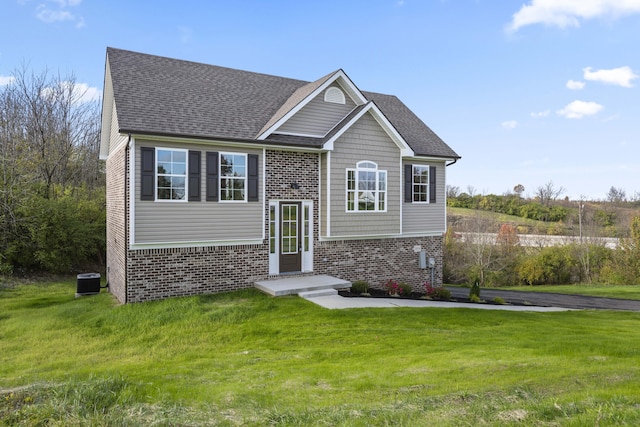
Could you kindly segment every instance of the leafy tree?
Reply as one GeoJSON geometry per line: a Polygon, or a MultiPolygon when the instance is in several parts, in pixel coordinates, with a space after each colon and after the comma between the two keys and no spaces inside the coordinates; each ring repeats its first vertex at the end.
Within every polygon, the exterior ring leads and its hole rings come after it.
{"type": "Polygon", "coordinates": [[[525,188],[522,184],[518,184],[514,186],[513,191],[519,196],[517,197],[521,197],[525,190],[525,188]]]}
{"type": "Polygon", "coordinates": [[[86,100],[84,86],[76,84],[73,77],[50,76],[47,72],[34,74],[23,68],[15,71],[13,82],[0,88],[0,228],[2,239],[0,243],[0,271],[5,272],[16,267],[22,269],[36,268],[59,272],[68,271],[87,261],[99,261],[104,248],[93,245],[104,245],[104,165],[99,159],[99,129],[100,123],[99,104],[98,100],[86,100]]]}

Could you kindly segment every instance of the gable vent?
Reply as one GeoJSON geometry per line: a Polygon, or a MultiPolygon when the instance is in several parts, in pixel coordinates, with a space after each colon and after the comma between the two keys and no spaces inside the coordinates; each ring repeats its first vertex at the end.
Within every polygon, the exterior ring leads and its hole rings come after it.
{"type": "Polygon", "coordinates": [[[326,102],[342,104],[345,104],[345,96],[342,90],[336,87],[330,87],[325,91],[324,100],[326,102]]]}

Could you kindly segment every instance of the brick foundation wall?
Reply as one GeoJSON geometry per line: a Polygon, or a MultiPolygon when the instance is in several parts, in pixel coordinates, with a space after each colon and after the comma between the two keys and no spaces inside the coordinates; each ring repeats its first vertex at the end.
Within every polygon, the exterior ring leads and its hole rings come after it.
{"type": "Polygon", "coordinates": [[[352,282],[356,280],[366,280],[373,288],[381,288],[390,279],[408,283],[417,291],[424,292],[423,283],[430,279],[430,269],[423,270],[419,268],[419,254],[413,250],[419,248],[427,251],[427,257],[435,257],[436,267],[434,271],[434,284],[442,285],[442,249],[443,239],[441,235],[432,237],[359,240],[332,241],[316,242],[314,249],[314,273],[319,274],[326,274],[344,279],[352,282]]]}
{"type": "Polygon", "coordinates": [[[127,302],[139,302],[181,296],[216,293],[254,287],[254,281],[266,278],[268,274],[268,247],[266,243],[259,245],[248,245],[188,248],[129,250],[128,289],[127,302]]]}
{"type": "Polygon", "coordinates": [[[128,159],[126,159],[126,150],[123,144],[116,152],[111,154],[106,162],[106,221],[107,257],[107,277],[110,291],[120,303],[126,302],[126,293],[125,272],[127,237],[125,231],[126,216],[125,183],[125,171],[128,167],[128,159]]]}

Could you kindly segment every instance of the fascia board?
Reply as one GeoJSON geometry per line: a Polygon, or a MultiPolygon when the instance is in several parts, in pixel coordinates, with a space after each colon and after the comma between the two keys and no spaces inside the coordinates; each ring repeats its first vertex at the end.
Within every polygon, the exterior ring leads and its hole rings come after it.
{"type": "Polygon", "coordinates": [[[356,104],[363,104],[367,102],[366,98],[347,76],[342,69],[337,71],[321,85],[313,91],[286,114],[277,121],[260,135],[258,136],[257,140],[264,140],[273,133],[281,126],[297,113],[313,99],[332,84],[338,80],[340,80],[339,84],[347,91],[356,104]]]}
{"type": "Polygon", "coordinates": [[[114,99],[113,88],[111,78],[110,68],[107,60],[105,67],[105,76],[103,96],[102,100],[101,119],[101,132],[99,152],[99,158],[104,161],[108,158],[110,150],[110,141],[112,126],[112,119],[114,112],[114,99]]]}
{"type": "Polygon", "coordinates": [[[409,146],[404,139],[398,132],[374,103],[372,101],[347,123],[326,142],[323,147],[326,150],[333,151],[335,141],[340,137],[367,112],[371,112],[373,117],[398,147],[400,149],[402,157],[414,157],[414,151],[409,146]]]}

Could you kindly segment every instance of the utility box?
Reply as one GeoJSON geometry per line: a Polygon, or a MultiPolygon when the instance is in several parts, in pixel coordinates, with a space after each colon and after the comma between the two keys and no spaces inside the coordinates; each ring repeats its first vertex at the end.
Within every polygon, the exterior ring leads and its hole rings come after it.
{"type": "Polygon", "coordinates": [[[428,260],[428,268],[433,269],[435,268],[435,258],[431,257],[429,257],[428,260]]]}
{"type": "Polygon", "coordinates": [[[101,289],[100,284],[100,279],[101,277],[99,273],[86,273],[82,274],[77,274],[77,288],[76,297],[99,294],[101,289]]]}
{"type": "Polygon", "coordinates": [[[426,269],[427,267],[427,254],[425,250],[421,250],[419,253],[419,268],[422,269],[426,269]]]}

